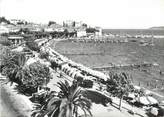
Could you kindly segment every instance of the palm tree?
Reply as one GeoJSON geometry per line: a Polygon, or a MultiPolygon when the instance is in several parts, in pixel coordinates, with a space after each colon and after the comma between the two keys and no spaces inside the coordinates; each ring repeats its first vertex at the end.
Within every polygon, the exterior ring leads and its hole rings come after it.
{"type": "Polygon", "coordinates": [[[112,93],[111,94],[120,98],[119,107],[120,110],[121,108],[122,100],[125,95],[133,90],[133,88],[132,83],[128,74],[123,72],[123,73],[118,74],[116,73],[117,74],[112,73],[108,74],[110,75],[110,78],[107,82],[108,92],[112,93]]]}
{"type": "Polygon", "coordinates": [[[4,56],[2,60],[3,67],[2,69],[2,73],[8,77],[10,82],[11,82],[11,84],[14,82],[18,84],[22,84],[22,77],[24,77],[24,67],[26,59],[24,54],[20,53],[12,53],[8,56],[4,56]]]}
{"type": "Polygon", "coordinates": [[[49,96],[47,96],[44,104],[41,109],[42,110],[37,111],[33,113],[33,116],[38,117],[45,116],[45,115],[49,117],[78,117],[79,113],[78,113],[79,111],[77,110],[81,109],[84,112],[85,116],[86,117],[88,115],[92,116],[91,112],[90,111],[91,105],[91,101],[84,97],[83,94],[83,90],[82,90],[78,87],[79,86],[74,84],[70,86],[68,82],[66,80],[63,84],[63,82],[59,82],[58,85],[61,91],[58,94],[58,96],[54,96],[52,92],[49,96]]]}

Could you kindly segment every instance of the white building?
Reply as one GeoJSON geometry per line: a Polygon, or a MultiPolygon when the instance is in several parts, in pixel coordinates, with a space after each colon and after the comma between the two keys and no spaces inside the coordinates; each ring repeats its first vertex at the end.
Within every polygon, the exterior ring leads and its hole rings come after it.
{"type": "Polygon", "coordinates": [[[77,37],[83,37],[87,36],[86,30],[77,30],[77,37]]]}
{"type": "Polygon", "coordinates": [[[17,45],[23,43],[24,39],[23,37],[19,36],[10,36],[9,35],[8,40],[15,45],[17,45]]]}
{"type": "Polygon", "coordinates": [[[96,30],[99,30],[94,34],[97,36],[102,36],[102,28],[98,27],[96,27],[96,30]]]}
{"type": "Polygon", "coordinates": [[[24,20],[16,19],[12,19],[11,18],[10,23],[17,25],[19,23],[23,23],[24,25],[26,21],[24,20]]]}
{"type": "Polygon", "coordinates": [[[0,34],[5,33],[9,33],[9,29],[6,27],[2,25],[0,25],[0,34]]]}
{"type": "Polygon", "coordinates": [[[83,24],[83,22],[81,21],[79,22],[75,22],[75,27],[81,27],[83,24]]]}
{"type": "Polygon", "coordinates": [[[66,27],[74,27],[75,25],[75,21],[71,20],[67,20],[63,22],[63,26],[66,27]]]}
{"type": "Polygon", "coordinates": [[[52,28],[45,28],[44,31],[47,32],[53,32],[56,31],[52,28]]]}

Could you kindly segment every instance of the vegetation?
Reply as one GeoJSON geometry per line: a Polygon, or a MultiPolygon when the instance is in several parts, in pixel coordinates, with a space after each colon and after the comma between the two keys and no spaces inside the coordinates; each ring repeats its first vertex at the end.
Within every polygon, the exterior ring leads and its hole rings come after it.
{"type": "Polygon", "coordinates": [[[4,46],[10,46],[12,43],[7,39],[8,38],[4,36],[0,36],[0,44],[2,44],[4,46]]]}
{"type": "Polygon", "coordinates": [[[20,53],[15,53],[11,52],[7,55],[2,57],[2,66],[1,64],[2,68],[1,66],[2,70],[2,74],[7,76],[8,80],[12,83],[11,84],[14,82],[20,85],[22,84],[22,79],[24,76],[24,67],[26,59],[24,54],[20,53]]]}
{"type": "Polygon", "coordinates": [[[84,94],[85,97],[89,99],[93,102],[97,104],[101,104],[105,106],[107,106],[108,103],[112,103],[112,100],[104,95],[96,91],[90,90],[86,90],[84,94]]]}
{"type": "Polygon", "coordinates": [[[93,81],[89,80],[85,80],[87,79],[83,80],[82,84],[79,86],[86,88],[92,88],[93,84],[93,81]]]}
{"type": "Polygon", "coordinates": [[[55,24],[57,23],[53,21],[49,21],[48,24],[48,26],[52,26],[50,25],[55,24]]]}
{"type": "Polygon", "coordinates": [[[78,84],[80,86],[84,88],[92,88],[93,86],[93,81],[86,79],[81,78],[83,77],[77,77],[75,81],[74,82],[78,84]]]}
{"type": "MultiPolygon", "coordinates": [[[[29,33],[31,33],[29,28],[20,28],[19,33],[31,34],[29,33]]],[[[20,22],[20,24],[23,24],[23,22],[20,22]]]]}
{"type": "Polygon", "coordinates": [[[37,43],[33,40],[27,40],[26,43],[27,47],[32,50],[35,51],[40,52],[40,48],[37,43]]]}
{"type": "Polygon", "coordinates": [[[83,110],[83,111],[86,117],[88,113],[91,117],[92,115],[90,111],[91,105],[91,104],[90,100],[89,100],[83,96],[83,90],[82,90],[77,86],[79,85],[72,84],[74,85],[69,85],[69,84],[66,80],[63,84],[63,82],[58,83],[58,85],[60,89],[60,91],[57,96],[54,96],[54,93],[49,93],[44,100],[45,100],[42,104],[42,106],[31,115],[34,117],[42,117],[46,115],[49,117],[74,117],[72,116],[78,117],[79,113],[78,112],[79,109],[83,110]]]}
{"type": "Polygon", "coordinates": [[[25,64],[26,60],[26,59],[25,55],[21,53],[11,52],[7,55],[2,57],[1,70],[2,74],[6,76],[11,84],[13,83],[13,82],[18,84],[17,87],[20,93],[28,94],[30,95],[33,93],[37,92],[37,88],[40,86],[46,85],[49,81],[51,77],[50,75],[49,68],[42,64],[38,62],[33,63],[28,66],[25,64]]]}
{"type": "Polygon", "coordinates": [[[87,28],[86,31],[88,33],[94,33],[99,31],[94,28],[87,28]]]}
{"type": "Polygon", "coordinates": [[[117,96],[121,99],[120,100],[119,109],[121,109],[121,103],[124,95],[125,96],[129,91],[130,93],[133,89],[133,86],[129,76],[127,75],[129,74],[123,73],[117,74],[116,72],[115,74],[113,73],[108,74],[110,75],[110,79],[107,80],[107,91],[111,93],[112,95],[117,96]]]}
{"type": "Polygon", "coordinates": [[[49,53],[47,52],[40,51],[40,55],[39,53],[40,56],[38,56],[42,59],[48,59],[49,53]]]}
{"type": "Polygon", "coordinates": [[[4,22],[5,23],[10,24],[10,21],[8,20],[4,17],[0,17],[0,23],[4,22]]]}
{"type": "Polygon", "coordinates": [[[18,86],[19,92],[24,93],[31,95],[33,93],[37,92],[37,90],[39,87],[46,86],[49,81],[51,78],[50,71],[49,73],[49,68],[44,65],[40,64],[42,63],[36,62],[32,64],[29,64],[31,65],[25,67],[23,73],[24,73],[24,77],[22,79],[22,84],[18,86]]]}

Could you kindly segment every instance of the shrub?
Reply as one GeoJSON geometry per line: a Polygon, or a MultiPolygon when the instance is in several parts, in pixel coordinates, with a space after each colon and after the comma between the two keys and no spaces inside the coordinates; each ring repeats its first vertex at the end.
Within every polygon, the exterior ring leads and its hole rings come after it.
{"type": "Polygon", "coordinates": [[[76,79],[78,83],[82,83],[83,81],[83,77],[79,76],[76,76],[75,79],[76,79]]]}
{"type": "Polygon", "coordinates": [[[59,69],[59,64],[54,61],[51,61],[51,68],[55,69],[56,71],[58,67],[59,69]]]}
{"type": "Polygon", "coordinates": [[[93,85],[93,81],[89,80],[83,80],[82,84],[80,84],[81,87],[86,88],[92,88],[93,85]]]}
{"type": "Polygon", "coordinates": [[[17,54],[17,52],[13,52],[9,51],[9,54],[8,54],[4,56],[2,56],[2,63],[1,61],[2,67],[1,65],[2,70],[1,70],[3,75],[5,75],[11,83],[16,82],[14,83],[21,84],[22,84],[22,77],[24,77],[24,66],[26,59],[24,55],[24,54],[18,52],[17,54]]]}
{"type": "Polygon", "coordinates": [[[0,37],[0,44],[2,44],[4,46],[10,46],[12,43],[6,38],[8,37],[0,37]]]}
{"type": "Polygon", "coordinates": [[[49,53],[47,52],[40,52],[40,58],[43,59],[47,59],[49,55],[49,53]]]}
{"type": "Polygon", "coordinates": [[[38,87],[40,86],[47,85],[47,84],[51,78],[50,72],[48,67],[45,66],[38,62],[34,62],[36,63],[31,64],[24,69],[24,76],[22,80],[23,83],[20,87],[19,85],[20,89],[19,91],[22,92],[27,93],[31,95],[31,94],[36,92],[38,87]]]}
{"type": "Polygon", "coordinates": [[[101,104],[105,106],[107,106],[105,105],[109,102],[112,103],[112,100],[104,95],[98,92],[90,90],[86,90],[84,94],[84,96],[91,100],[93,102],[97,104],[101,104]]]}
{"type": "Polygon", "coordinates": [[[29,41],[26,41],[26,44],[28,48],[34,51],[40,52],[40,48],[37,43],[33,40],[29,41]]]}

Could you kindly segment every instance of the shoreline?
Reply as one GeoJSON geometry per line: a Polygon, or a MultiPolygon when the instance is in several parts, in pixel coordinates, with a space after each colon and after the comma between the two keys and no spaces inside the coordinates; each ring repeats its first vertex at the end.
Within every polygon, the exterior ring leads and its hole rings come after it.
{"type": "MultiPolygon", "coordinates": [[[[163,68],[164,67],[160,67],[164,64],[159,64],[161,59],[161,57],[160,56],[159,61],[152,61],[156,58],[155,57],[154,55],[152,59],[150,57],[148,58],[147,56],[150,56],[150,54],[142,53],[146,54],[146,56],[146,58],[144,59],[143,63],[141,61],[143,60],[140,58],[136,58],[138,59],[134,58],[137,57],[141,55],[144,56],[139,52],[143,49],[141,47],[140,50],[137,51],[137,53],[132,53],[132,58],[128,58],[131,57],[128,53],[130,51],[127,51],[127,55],[129,56],[123,56],[124,58],[120,60],[123,64],[124,65],[125,64],[125,68],[129,65],[131,64],[131,61],[134,65],[134,67],[135,69],[128,68],[123,70],[122,69],[124,66],[122,66],[122,65],[118,66],[118,69],[114,69],[111,71],[126,71],[129,69],[130,69],[129,73],[134,75],[133,81],[136,76],[136,80],[134,81],[135,85],[138,85],[140,81],[141,85],[141,87],[143,86],[148,89],[154,92],[158,92],[163,95],[163,90],[161,86],[163,80],[161,79],[159,78],[164,76],[162,74],[161,76],[158,70],[161,69],[162,72],[163,68]],[[144,62],[145,61],[152,64],[150,66],[146,66],[149,68],[146,72],[145,67],[141,68],[140,66],[138,70],[137,67],[138,66],[142,63],[143,65],[145,65],[148,63],[144,63],[144,62]],[[157,83],[157,87],[159,87],[159,89],[157,88],[155,88],[155,84],[152,83],[157,83]],[[135,62],[137,59],[136,66],[134,62],[135,62]],[[126,64],[124,62],[127,62],[125,61],[129,62],[126,64]],[[152,84],[152,86],[151,86],[148,84],[152,84]],[[147,88],[147,84],[149,85],[147,88]]],[[[71,45],[76,46],[78,47],[79,44],[79,50],[78,48],[75,52],[75,50],[72,50],[77,47],[75,47],[72,49],[70,49],[70,52],[67,54],[75,54],[75,56],[78,52],[77,51],[81,52],[86,51],[87,55],[83,55],[85,56],[83,57],[82,55],[75,57],[74,55],[72,56],[66,56],[68,58],[78,63],[82,63],[82,64],[91,68],[94,67],[101,65],[109,64],[110,67],[111,63],[110,61],[115,60],[114,61],[113,64],[119,65],[119,63],[120,62],[118,61],[115,61],[121,57],[119,56],[115,56],[111,54],[111,58],[109,51],[108,53],[106,48],[105,51],[108,55],[101,58],[101,55],[94,54],[92,57],[92,55],[88,55],[89,54],[94,52],[93,49],[98,49],[102,46],[98,47],[94,47],[88,48],[92,50],[91,52],[87,52],[87,51],[85,48],[88,46],[90,46],[90,44],[87,44],[83,49],[83,46],[81,44],[71,43],[66,42],[66,44],[63,45],[64,47],[64,49],[63,49],[58,48],[61,47],[64,40],[62,40],[63,39],[57,41],[55,40],[50,41],[50,46],[58,52],[65,56],[65,54],[62,54],[66,51],[67,52],[71,46],[71,45]],[[97,59],[93,61],[91,60],[98,56],[99,60],[97,59]],[[102,63],[102,64],[98,62],[104,61],[102,60],[106,60],[106,62],[102,63]],[[68,44],[68,50],[65,49],[66,48],[65,45],[68,44]],[[57,44],[61,41],[61,44],[58,45],[57,44]],[[86,63],[82,61],[86,59],[86,63]],[[113,56],[115,57],[112,57],[113,56]],[[80,60],[81,59],[83,60],[80,60]],[[110,65],[109,63],[110,62],[110,65]]],[[[148,47],[145,47],[144,51],[147,52],[148,47]]],[[[132,49],[130,52],[132,51],[136,48],[132,48],[132,49]]],[[[135,47],[139,45],[135,44],[135,47]]],[[[157,49],[158,48],[153,47],[153,48],[157,49]]],[[[125,48],[125,52],[126,50],[128,48],[125,48]]],[[[162,47],[160,44],[160,48],[162,47]]],[[[109,49],[111,49],[110,46],[109,49]]],[[[103,71],[101,70],[100,70],[98,71],[103,71]]],[[[123,47],[125,46],[124,44],[123,47]]],[[[117,50],[116,51],[117,53],[117,50]]],[[[98,52],[99,54],[99,51],[98,52]]]]}

